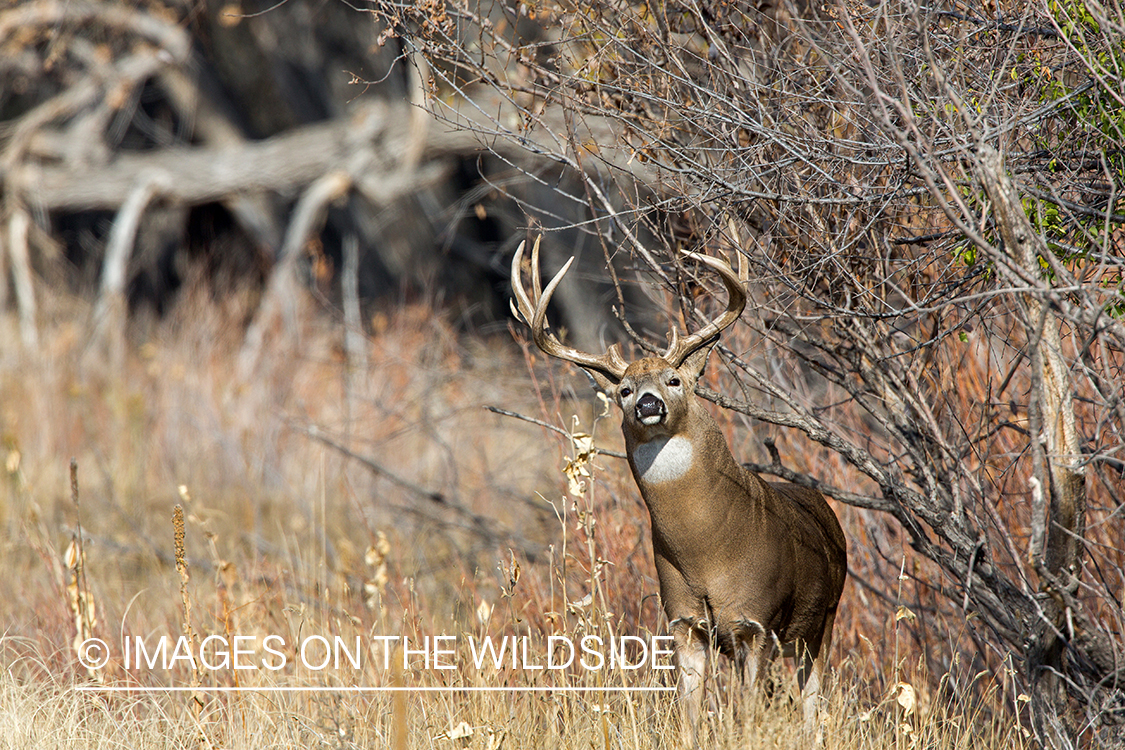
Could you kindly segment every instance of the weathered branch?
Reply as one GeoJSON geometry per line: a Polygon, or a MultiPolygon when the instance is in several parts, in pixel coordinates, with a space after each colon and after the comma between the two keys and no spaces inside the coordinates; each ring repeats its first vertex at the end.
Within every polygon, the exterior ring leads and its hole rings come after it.
{"type": "Polygon", "coordinates": [[[98,303],[95,309],[95,317],[102,313],[111,300],[124,295],[126,282],[126,271],[136,234],[145,208],[159,193],[168,189],[171,183],[169,174],[154,173],[143,177],[127,198],[116,217],[107,242],[98,303]]]}
{"type": "Polygon", "coordinates": [[[125,202],[143,174],[161,173],[170,176],[166,199],[192,205],[221,200],[235,194],[268,191],[291,195],[323,175],[344,167],[361,147],[378,144],[383,163],[393,163],[410,135],[401,125],[408,121],[409,108],[371,101],[349,118],[308,126],[263,141],[229,145],[194,147],[174,147],[153,152],[119,153],[108,165],[74,169],[72,165],[26,164],[13,168],[6,177],[6,184],[33,205],[48,210],[116,209],[125,202]]]}
{"type": "Polygon", "coordinates": [[[97,3],[80,0],[35,0],[0,13],[0,42],[5,41],[18,30],[33,27],[56,27],[66,24],[80,26],[92,23],[99,23],[138,35],[158,45],[176,60],[185,60],[190,52],[191,41],[187,33],[180,26],[162,20],[124,4],[97,3]]]}
{"type": "Polygon", "coordinates": [[[298,202],[285,237],[280,260],[273,269],[261,303],[246,333],[238,364],[238,382],[247,382],[260,360],[267,333],[287,306],[291,306],[298,293],[299,285],[296,275],[297,260],[316,224],[322,220],[328,204],[346,195],[353,185],[349,172],[340,170],[328,173],[317,180],[307,189],[298,202]]]}
{"type": "Polygon", "coordinates": [[[108,238],[103,266],[99,296],[94,309],[93,343],[96,348],[104,343],[107,336],[113,336],[111,346],[113,361],[119,363],[125,311],[125,295],[128,262],[133,249],[136,235],[146,207],[171,183],[168,175],[157,173],[143,176],[118,212],[108,238]]]}
{"type": "Polygon", "coordinates": [[[31,220],[25,208],[17,206],[9,217],[7,243],[18,306],[21,336],[24,346],[31,350],[38,345],[37,308],[28,250],[28,237],[31,220]]]}

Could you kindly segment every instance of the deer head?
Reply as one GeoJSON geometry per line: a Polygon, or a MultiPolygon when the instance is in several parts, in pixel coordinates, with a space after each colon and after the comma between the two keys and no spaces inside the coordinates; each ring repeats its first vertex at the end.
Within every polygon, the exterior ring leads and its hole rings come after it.
{"type": "Polygon", "coordinates": [[[641,435],[674,431],[688,411],[686,407],[711,350],[722,332],[738,319],[746,303],[745,283],[747,275],[743,257],[739,253],[739,271],[737,275],[728,263],[715,258],[694,253],[683,254],[718,273],[728,292],[728,307],[719,317],[694,334],[681,339],[674,325],[670,330],[668,347],[661,355],[641,358],[631,363],[625,362],[616,343],[599,357],[564,345],[546,327],[546,309],[554,291],[573,263],[573,256],[542,290],[539,279],[539,242],[537,238],[531,258],[532,295],[528,295],[520,281],[524,244],[520,244],[512,260],[513,315],[527,323],[539,348],[551,356],[579,365],[592,375],[600,387],[615,398],[625,413],[625,420],[641,435]]]}

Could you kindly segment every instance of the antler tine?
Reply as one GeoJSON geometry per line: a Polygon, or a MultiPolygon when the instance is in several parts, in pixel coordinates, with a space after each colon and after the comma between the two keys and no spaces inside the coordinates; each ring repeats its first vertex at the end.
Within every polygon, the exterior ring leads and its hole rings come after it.
{"type": "MultiPolygon", "coordinates": [[[[537,237],[533,246],[532,263],[532,284],[534,297],[537,301],[542,298],[542,294],[541,279],[539,263],[539,252],[542,236],[540,233],[537,237]]],[[[566,267],[560,272],[560,275],[566,272],[566,267]]],[[[570,260],[565,266],[569,267],[570,260]]]]}
{"type": "Polygon", "coordinates": [[[726,310],[716,320],[709,322],[704,328],[680,340],[674,326],[668,349],[662,356],[676,368],[693,352],[713,339],[738,319],[745,307],[747,298],[744,286],[749,274],[744,259],[738,252],[738,273],[727,262],[718,258],[685,251],[684,255],[707,266],[718,273],[728,293],[728,301],[726,310]]]}
{"type": "Polygon", "coordinates": [[[554,276],[545,289],[541,289],[539,277],[539,239],[533,247],[532,261],[533,297],[529,297],[522,284],[521,267],[525,243],[521,242],[512,258],[511,281],[516,300],[512,307],[513,314],[529,325],[536,345],[547,354],[602,373],[614,380],[620,380],[627,366],[616,344],[599,357],[564,345],[547,330],[546,310],[552,295],[574,261],[573,255],[558,273],[554,276]]]}
{"type": "Polygon", "coordinates": [[[513,316],[530,326],[530,321],[534,316],[533,307],[523,287],[521,278],[522,272],[521,265],[525,242],[521,241],[514,254],[511,267],[510,279],[515,299],[509,301],[513,316]]]}

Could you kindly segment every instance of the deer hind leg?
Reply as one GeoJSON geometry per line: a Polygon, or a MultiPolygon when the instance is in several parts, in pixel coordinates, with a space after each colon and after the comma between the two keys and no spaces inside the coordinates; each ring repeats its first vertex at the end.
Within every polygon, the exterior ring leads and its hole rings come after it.
{"type": "Polygon", "coordinates": [[[800,660],[798,671],[798,683],[801,689],[804,727],[807,734],[815,733],[816,747],[822,746],[823,741],[823,732],[819,719],[820,709],[823,699],[821,692],[824,686],[828,654],[830,650],[835,614],[835,609],[827,613],[821,638],[817,644],[802,644],[798,649],[800,660]]]}
{"type": "Polygon", "coordinates": [[[678,670],[678,680],[682,719],[682,734],[685,745],[699,748],[700,723],[702,703],[705,692],[705,679],[709,664],[708,635],[692,622],[681,618],[672,622],[674,652],[678,670]]]}

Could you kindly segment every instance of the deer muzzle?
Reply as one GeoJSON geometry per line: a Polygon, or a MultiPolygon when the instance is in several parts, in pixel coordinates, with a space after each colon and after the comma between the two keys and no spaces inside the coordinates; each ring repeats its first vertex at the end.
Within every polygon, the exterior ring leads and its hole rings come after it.
{"type": "Polygon", "coordinates": [[[644,424],[649,425],[656,424],[663,420],[667,413],[667,409],[665,403],[658,397],[654,393],[643,393],[638,399],[635,405],[635,413],[636,419],[644,424]]]}

